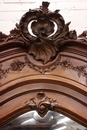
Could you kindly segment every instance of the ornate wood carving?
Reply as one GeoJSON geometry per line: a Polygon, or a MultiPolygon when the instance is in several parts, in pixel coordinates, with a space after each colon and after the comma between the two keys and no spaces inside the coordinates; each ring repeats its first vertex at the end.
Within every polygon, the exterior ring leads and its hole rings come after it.
{"type": "Polygon", "coordinates": [[[87,82],[87,31],[84,31],[81,35],[77,36],[76,31],[69,31],[69,26],[70,22],[66,24],[62,16],[60,15],[59,10],[52,12],[48,9],[49,3],[47,2],[43,2],[41,8],[33,10],[29,10],[28,12],[23,15],[20,21],[13,30],[11,30],[9,35],[4,34],[0,31],[0,79],[6,79],[1,81],[1,88],[2,98],[1,96],[3,102],[1,110],[2,114],[2,120],[1,125],[6,123],[17,116],[29,110],[36,110],[42,117],[46,114],[48,110],[54,110],[54,106],[55,108],[57,104],[57,107],[55,111],[62,112],[66,115],[70,116],[73,119],[81,123],[87,127],[86,118],[86,96],[87,90],[86,86],[87,82]],[[46,96],[45,93],[39,93],[34,97],[32,98],[30,93],[41,91],[45,90],[44,92],[48,91],[50,95],[54,97],[57,101],[52,98],[46,96]],[[79,82],[79,76],[82,80],[86,79],[86,83],[85,85],[85,81],[79,82]],[[44,85],[37,87],[37,82],[44,85]],[[50,92],[56,91],[56,94],[50,92]],[[18,71],[21,71],[21,73],[17,74],[18,71]],[[21,102],[25,101],[26,100],[21,106],[21,102]],[[58,102],[63,105],[60,106],[58,102]],[[81,107],[80,111],[77,109],[81,107]],[[75,74],[79,75],[74,77],[75,74]],[[29,74],[27,71],[29,68],[29,74]],[[7,79],[3,78],[7,76],[7,79]],[[32,84],[34,85],[32,89],[32,84]],[[13,95],[14,91],[16,93],[13,95]],[[11,102],[13,104],[11,107],[11,102]],[[49,85],[48,87],[48,83],[50,83],[49,85]],[[28,98],[28,94],[30,94],[28,98]],[[37,72],[33,71],[36,70],[37,72]],[[23,69],[23,74],[22,72],[23,69]],[[69,71],[66,70],[71,70],[69,71]],[[11,76],[12,73],[12,78],[11,76]],[[52,87],[53,84],[53,89],[52,87]],[[10,103],[10,108],[9,106],[10,103]]]}
{"type": "Polygon", "coordinates": [[[49,110],[54,110],[54,107],[59,107],[60,106],[58,102],[54,99],[50,98],[45,95],[45,93],[41,92],[37,94],[36,97],[32,98],[25,102],[24,101],[23,107],[30,107],[32,111],[33,110],[36,110],[41,117],[44,117],[49,110]]]}
{"type": "Polygon", "coordinates": [[[78,39],[82,40],[82,41],[87,43],[87,30],[84,30],[86,31],[82,31],[84,32],[78,36],[78,39]]]}
{"type": "Polygon", "coordinates": [[[61,43],[59,43],[65,39],[76,39],[76,33],[75,31],[69,32],[69,30],[68,26],[70,23],[65,24],[63,17],[59,14],[59,10],[57,10],[54,12],[50,12],[48,9],[49,2],[43,2],[42,5],[39,10],[31,10],[28,12],[21,18],[20,23],[20,30],[22,34],[22,35],[29,43],[30,44],[28,49],[28,53],[27,58],[28,56],[29,60],[31,55],[35,61],[38,61],[42,63],[42,65],[43,65],[49,62],[54,60],[58,54],[60,50],[61,43]],[[31,21],[31,29],[33,34],[32,36],[28,29],[28,25],[31,21]],[[56,33],[54,29],[56,23],[57,28],[56,33]]]}
{"type": "MultiPolygon", "coordinates": [[[[57,10],[53,12],[49,11],[48,7],[49,5],[49,3],[47,2],[43,2],[41,7],[39,9],[35,10],[30,10],[26,13],[25,13],[21,19],[19,24],[16,24],[16,28],[10,31],[10,35],[8,36],[4,34],[0,33],[1,48],[6,44],[10,46],[11,45],[12,47],[12,42],[16,44],[20,43],[21,45],[25,47],[27,53],[25,59],[27,64],[31,67],[42,73],[46,72],[44,71],[49,71],[55,68],[56,68],[57,64],[59,64],[59,60],[60,60],[59,56],[59,52],[61,51],[62,46],[64,46],[64,41],[71,40],[77,41],[78,40],[77,35],[75,30],[73,31],[69,31],[69,27],[70,22],[66,24],[63,18],[59,13],[59,10],[57,10]],[[28,27],[29,25],[31,30],[28,29],[28,27]],[[55,29],[55,25],[56,27],[56,32],[55,29]]],[[[85,35],[85,40],[84,40],[86,43],[86,31],[81,35],[79,36],[79,40],[82,40],[83,42],[83,35],[85,35]]],[[[1,74],[2,75],[9,72],[10,68],[9,68],[5,71],[2,70],[0,66],[0,70],[1,74]]],[[[19,62],[15,62],[15,65],[19,66],[19,62]]],[[[13,63],[10,65],[14,65],[13,63]]],[[[86,75],[85,73],[84,75],[86,75]]],[[[1,75],[0,77],[2,77],[1,75]]]]}
{"type": "Polygon", "coordinates": [[[60,63],[61,66],[66,69],[71,69],[75,71],[77,71],[78,76],[80,77],[81,75],[86,78],[86,85],[87,83],[87,70],[86,72],[87,68],[87,64],[86,64],[82,66],[74,66],[70,60],[67,59],[61,62],[60,63]]]}
{"type": "Polygon", "coordinates": [[[31,53],[32,55],[36,60],[40,60],[44,63],[48,62],[54,58],[59,51],[60,49],[60,42],[65,39],[76,39],[77,37],[75,30],[73,31],[69,31],[69,27],[70,22],[66,24],[63,18],[59,13],[59,10],[52,12],[48,10],[49,3],[47,2],[43,2],[41,7],[39,9],[35,10],[30,10],[26,13],[25,13],[21,19],[19,24],[16,24],[16,28],[10,31],[10,35],[6,35],[1,32],[0,33],[1,34],[0,37],[2,43],[4,37],[4,42],[9,42],[11,40],[19,41],[23,42],[29,46],[28,48],[28,52],[29,56],[31,53]],[[42,53],[42,54],[46,55],[46,57],[49,53],[50,55],[51,56],[47,58],[49,59],[45,59],[42,57],[40,55],[39,53],[42,53]],[[28,25],[30,24],[31,29],[32,33],[28,30],[28,25]],[[39,46],[39,52],[35,49],[37,48],[38,50],[38,46],[39,46]],[[43,53],[41,51],[44,47],[44,51],[43,53]],[[56,29],[56,33],[55,30],[55,24],[57,28],[56,29]],[[35,54],[37,54],[37,58],[36,56],[35,54]],[[33,49],[34,46],[34,51],[33,49]],[[50,41],[50,45],[49,43],[50,41]]]}
{"type": "Polygon", "coordinates": [[[28,66],[32,68],[33,69],[34,69],[39,72],[44,74],[46,72],[52,71],[54,69],[59,66],[60,66],[64,69],[62,70],[66,69],[70,69],[77,72],[77,73],[79,77],[82,76],[86,78],[86,85],[87,83],[87,65],[86,64],[81,66],[77,66],[73,65],[73,63],[69,60],[71,59],[61,60],[61,56],[59,54],[59,58],[58,56],[57,60],[55,60],[54,65],[53,63],[50,67],[50,65],[46,66],[45,67],[44,69],[43,67],[38,65],[36,66],[37,65],[32,65],[31,62],[30,63],[27,59],[27,57],[25,57],[24,61],[17,60],[19,59],[13,60],[13,61],[7,69],[5,70],[2,69],[2,64],[0,64],[0,79],[4,78],[2,77],[5,76],[9,73],[11,72],[9,71],[20,71],[26,66],[28,66]]]}
{"type": "MultiPolygon", "coordinates": [[[[61,50],[62,46],[66,43],[63,42],[62,44],[62,41],[72,40],[76,40],[77,42],[77,35],[75,30],[73,31],[69,31],[69,27],[70,22],[66,24],[63,18],[59,13],[59,10],[57,10],[53,12],[49,11],[48,7],[49,5],[49,3],[47,2],[43,2],[41,7],[39,9],[35,10],[30,10],[26,13],[25,13],[21,19],[19,24],[16,24],[16,28],[10,31],[10,35],[8,36],[4,34],[0,33],[0,37],[1,47],[0,46],[1,50],[3,46],[7,44],[9,47],[13,45],[12,42],[14,43],[15,41],[15,45],[19,43],[23,46],[25,47],[27,53],[26,56],[26,61],[28,64],[28,65],[37,70],[43,73],[46,71],[47,71],[51,70],[55,68],[59,61],[59,57],[58,55],[61,50]],[[31,30],[28,29],[28,27],[29,25],[31,30]],[[55,29],[55,25],[56,27],[56,32],[55,29]]],[[[10,70],[2,71],[2,68],[1,71],[2,75],[8,72],[10,70]]],[[[79,38],[80,41],[83,38],[79,38]]],[[[79,36],[80,37],[83,35],[79,36]]],[[[86,36],[86,33],[85,34],[86,36]]]]}
{"type": "Polygon", "coordinates": [[[13,60],[13,61],[7,69],[5,70],[2,69],[2,64],[0,64],[0,79],[4,78],[2,77],[5,76],[9,73],[11,72],[9,71],[21,71],[24,67],[26,64],[26,63],[19,60],[13,60]]]}

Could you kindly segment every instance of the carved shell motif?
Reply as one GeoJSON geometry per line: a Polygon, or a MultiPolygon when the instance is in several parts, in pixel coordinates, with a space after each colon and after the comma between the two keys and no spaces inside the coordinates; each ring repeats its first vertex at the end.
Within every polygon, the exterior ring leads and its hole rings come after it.
{"type": "MultiPolygon", "coordinates": [[[[59,13],[59,10],[52,12],[48,10],[49,3],[47,2],[43,2],[41,7],[39,9],[31,10],[30,10],[23,15],[21,19],[19,24],[16,24],[16,28],[10,31],[10,35],[8,36],[1,33],[0,37],[0,41],[3,42],[3,40],[5,44],[8,43],[10,47],[11,42],[12,42],[18,45],[22,45],[25,50],[26,48],[27,53],[25,57],[25,60],[28,65],[32,68],[42,73],[44,73],[52,70],[57,67],[58,64],[60,60],[59,53],[61,50],[62,45],[63,47],[63,41],[71,39],[77,39],[76,31],[69,31],[69,27],[70,22],[66,24],[63,18],[59,13]]],[[[19,62],[13,62],[17,64],[16,65],[15,67],[14,64],[11,64],[10,70],[13,69],[13,70],[18,69],[19,69],[20,72],[20,68],[16,68],[21,65],[20,64],[19,62]]],[[[9,71],[8,69],[7,71],[9,71]]],[[[2,71],[1,72],[2,74],[2,71]]]]}
{"type": "Polygon", "coordinates": [[[28,43],[28,47],[27,51],[28,53],[27,57],[30,61],[30,58],[32,58],[36,61],[40,62],[43,65],[48,63],[49,62],[54,60],[58,54],[60,50],[61,45],[60,42],[65,39],[69,38],[76,39],[76,33],[75,31],[69,32],[69,30],[68,25],[71,23],[65,24],[63,17],[59,14],[59,10],[57,10],[54,12],[50,12],[48,9],[49,2],[43,2],[41,7],[39,9],[35,10],[30,10],[21,18],[20,23],[20,30],[22,35],[28,43]],[[30,26],[30,30],[28,29],[28,25],[30,26]]]}

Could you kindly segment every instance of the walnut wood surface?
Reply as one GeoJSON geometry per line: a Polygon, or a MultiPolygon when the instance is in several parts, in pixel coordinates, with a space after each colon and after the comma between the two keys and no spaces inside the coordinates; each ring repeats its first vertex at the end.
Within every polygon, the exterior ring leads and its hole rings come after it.
{"type": "Polygon", "coordinates": [[[59,9],[54,12],[49,11],[48,8],[49,2],[43,2],[41,7],[37,10],[30,10],[24,14],[20,21],[19,25],[17,24],[15,29],[11,30],[8,36],[0,32],[0,82],[1,96],[0,101],[1,99],[0,115],[1,119],[0,124],[1,126],[15,118],[20,115],[28,111],[35,110],[39,113],[39,115],[43,117],[49,110],[59,112],[67,116],[85,126],[87,126],[87,45],[86,30],[79,36],[77,36],[76,31],[69,31],[69,27],[68,27],[70,23],[65,24],[63,17],[59,13],[59,9]],[[29,32],[28,27],[29,22],[31,24],[31,28],[33,35],[29,32]],[[57,29],[54,33],[54,27],[56,23],[57,29]]]}

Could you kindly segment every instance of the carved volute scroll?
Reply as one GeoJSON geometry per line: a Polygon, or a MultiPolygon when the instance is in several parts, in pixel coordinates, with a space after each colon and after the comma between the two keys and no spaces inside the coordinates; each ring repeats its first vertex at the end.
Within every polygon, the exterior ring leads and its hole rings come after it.
{"type": "Polygon", "coordinates": [[[50,12],[48,9],[49,2],[43,2],[41,8],[37,10],[31,10],[28,12],[21,18],[20,23],[20,30],[22,35],[29,43],[30,44],[28,50],[28,56],[27,54],[28,59],[30,59],[30,55],[35,61],[37,61],[41,62],[42,65],[44,65],[49,62],[54,60],[58,54],[60,50],[61,44],[60,42],[65,39],[69,38],[72,39],[76,39],[76,32],[74,31],[71,33],[69,30],[68,26],[70,23],[65,24],[63,17],[59,14],[59,10],[57,10],[54,12],[50,12]],[[32,35],[29,31],[28,28],[28,24],[30,24],[31,22],[31,27],[32,35]],[[57,27],[56,32],[55,31],[55,26],[57,27]]]}
{"type": "Polygon", "coordinates": [[[56,100],[48,97],[44,94],[46,93],[41,92],[39,93],[38,93],[36,97],[32,98],[27,101],[24,102],[23,107],[30,107],[32,111],[33,110],[36,110],[41,117],[44,117],[49,110],[54,110],[54,107],[59,107],[60,106],[56,100]]]}
{"type": "Polygon", "coordinates": [[[71,32],[69,32],[69,30],[68,26],[70,23],[65,24],[63,17],[59,14],[59,10],[57,10],[54,12],[49,11],[48,9],[49,3],[47,2],[43,2],[41,7],[37,10],[30,10],[21,18],[19,26],[20,27],[20,31],[23,37],[28,43],[25,43],[29,46],[27,50],[28,53],[26,57],[28,63],[32,65],[33,67],[34,68],[43,72],[46,71],[48,70],[46,69],[50,68],[49,64],[51,64],[51,66],[53,66],[52,63],[54,63],[56,58],[57,61],[58,59],[58,54],[62,45],[61,46],[61,41],[63,41],[65,39],[75,39],[77,38],[76,33],[75,31],[71,32]],[[28,26],[29,24],[31,28],[31,33],[30,30],[28,28],[28,26]],[[55,29],[55,25],[56,27],[56,32],[55,29]],[[45,69],[45,70],[43,69],[44,67],[45,69]]]}
{"type": "Polygon", "coordinates": [[[25,13],[21,19],[19,24],[16,24],[16,28],[15,29],[10,31],[10,35],[8,36],[2,33],[1,33],[0,37],[2,45],[3,45],[3,41],[5,44],[9,44],[11,46],[13,45],[9,43],[11,42],[15,42],[15,45],[19,43],[20,44],[26,48],[27,53],[26,58],[29,64],[31,64],[33,67],[34,68],[43,72],[43,71],[49,71],[46,69],[50,68],[50,65],[53,66],[52,68],[54,68],[54,66],[53,65],[56,59],[57,62],[58,58],[58,54],[60,51],[62,45],[61,41],[62,43],[63,40],[72,39],[76,40],[77,37],[75,29],[74,31],[69,31],[69,27],[70,22],[66,24],[63,18],[59,13],[59,10],[57,10],[53,12],[49,11],[48,7],[49,5],[49,3],[47,2],[43,2],[41,7],[39,9],[31,10],[30,10],[26,13],[25,13]],[[30,30],[29,28],[30,26],[30,30]],[[44,69],[45,67],[45,70],[44,69]]]}
{"type": "Polygon", "coordinates": [[[10,35],[8,35],[8,36],[2,33],[0,33],[0,42],[1,42],[0,46],[0,50],[3,50],[1,49],[6,48],[6,46],[10,48],[12,46],[20,45],[25,49],[27,53],[25,57],[25,59],[28,65],[34,69],[42,73],[47,72],[56,68],[60,58],[59,57],[59,53],[64,45],[65,43],[65,41],[81,41],[86,42],[86,35],[87,35],[86,31],[82,34],[85,34],[85,37],[82,36],[84,35],[80,35],[78,38],[75,30],[71,31],[69,31],[69,26],[70,22],[66,24],[65,23],[64,19],[61,14],[60,16],[59,10],[54,10],[56,11],[52,12],[48,9],[49,3],[50,2],[42,2],[42,6],[40,6],[40,8],[32,10],[31,9],[23,15],[19,23],[20,24],[16,24],[16,28],[10,31],[10,35]],[[12,43],[13,41],[13,45],[12,43]],[[14,43],[15,41],[15,45],[14,43]]]}

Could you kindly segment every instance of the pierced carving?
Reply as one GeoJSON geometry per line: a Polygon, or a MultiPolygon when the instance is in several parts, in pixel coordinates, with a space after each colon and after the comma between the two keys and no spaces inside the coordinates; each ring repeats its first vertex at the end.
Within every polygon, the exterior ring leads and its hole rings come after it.
{"type": "Polygon", "coordinates": [[[37,62],[34,63],[38,64],[42,64],[44,67],[44,65],[53,61],[54,63],[54,61],[58,55],[63,44],[61,44],[62,41],[72,39],[76,40],[77,39],[77,35],[75,30],[73,31],[69,31],[69,27],[70,22],[66,24],[63,18],[59,13],[59,10],[55,10],[54,12],[49,11],[48,6],[49,6],[49,2],[43,2],[41,7],[39,9],[31,10],[30,10],[26,13],[25,13],[21,19],[19,24],[16,24],[16,28],[10,31],[10,35],[6,36],[4,43],[7,43],[14,42],[18,44],[19,43],[26,49],[27,53],[27,59],[29,59],[29,61],[32,57],[32,59],[37,62]],[[28,29],[29,28],[31,29],[28,29]]]}
{"type": "Polygon", "coordinates": [[[32,98],[25,102],[24,101],[23,107],[28,107],[32,109],[30,110],[36,110],[41,117],[44,117],[49,110],[54,110],[54,107],[58,107],[61,105],[54,99],[50,98],[45,95],[45,93],[41,92],[37,94],[36,97],[32,98]]]}
{"type": "Polygon", "coordinates": [[[60,50],[61,45],[61,41],[69,39],[76,39],[77,37],[75,30],[69,32],[69,27],[70,22],[66,24],[63,18],[59,13],[59,10],[57,10],[54,12],[49,11],[48,8],[49,3],[47,2],[43,2],[41,8],[37,10],[30,10],[21,18],[20,23],[20,29],[21,33],[26,40],[29,41],[30,44],[27,51],[28,53],[27,57],[30,61],[31,56],[35,61],[41,62],[43,66],[44,65],[49,62],[54,60],[58,54],[60,50]],[[28,24],[30,24],[31,22],[31,27],[32,35],[31,33],[28,29],[28,24]],[[55,30],[55,25],[56,27],[56,33],[55,30]]]}

